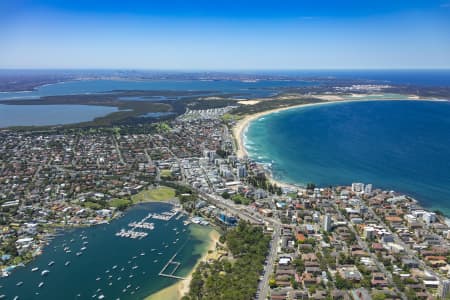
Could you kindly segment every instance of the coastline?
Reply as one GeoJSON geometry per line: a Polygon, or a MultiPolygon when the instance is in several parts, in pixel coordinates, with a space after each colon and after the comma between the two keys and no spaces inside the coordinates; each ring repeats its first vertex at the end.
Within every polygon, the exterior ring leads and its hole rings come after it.
{"type": "Polygon", "coordinates": [[[146,297],[145,300],[157,300],[161,299],[170,300],[178,300],[180,299],[189,292],[189,288],[192,277],[193,274],[200,263],[206,260],[208,256],[208,252],[214,250],[219,239],[220,235],[215,229],[212,229],[208,236],[209,240],[208,245],[203,252],[201,257],[198,260],[195,265],[186,277],[186,280],[181,280],[157,292],[146,297]]]}
{"type": "MultiPolygon", "coordinates": [[[[318,95],[314,98],[324,101],[322,102],[301,104],[273,109],[253,114],[246,115],[235,124],[232,129],[232,133],[236,141],[236,156],[241,159],[249,155],[245,147],[244,136],[247,129],[251,122],[267,115],[293,109],[311,107],[333,104],[346,103],[361,102],[384,101],[430,101],[435,102],[450,101],[445,99],[437,99],[423,98],[413,95],[405,95],[403,99],[395,99],[383,98],[381,94],[379,99],[370,99],[365,98],[357,99],[349,99],[350,96],[346,97],[335,95],[318,95]]],[[[268,178],[271,183],[284,188],[301,188],[300,186],[280,181],[275,179],[272,174],[269,174],[268,178]]],[[[279,104],[282,104],[281,100],[279,104]]]]}

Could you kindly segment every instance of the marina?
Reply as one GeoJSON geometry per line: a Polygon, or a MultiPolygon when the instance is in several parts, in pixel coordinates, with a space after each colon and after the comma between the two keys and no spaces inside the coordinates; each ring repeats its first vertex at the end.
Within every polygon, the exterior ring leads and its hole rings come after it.
{"type": "Polygon", "coordinates": [[[17,296],[21,299],[43,299],[47,300],[66,299],[90,299],[95,295],[94,299],[142,299],[184,278],[194,266],[199,257],[195,249],[204,244],[206,239],[192,235],[191,229],[202,232],[207,236],[211,229],[194,225],[186,228],[183,223],[187,218],[173,209],[172,205],[161,203],[146,203],[132,207],[120,218],[108,224],[70,230],[56,236],[33,263],[26,267],[18,267],[7,277],[0,279],[2,287],[0,293],[7,299],[12,299],[17,296]],[[147,233],[147,238],[117,238],[116,233],[125,228],[137,232],[147,233]],[[139,227],[135,224],[153,223],[153,229],[139,227]],[[67,284],[72,281],[77,284],[67,284]],[[35,267],[39,270],[32,272],[35,267]]]}

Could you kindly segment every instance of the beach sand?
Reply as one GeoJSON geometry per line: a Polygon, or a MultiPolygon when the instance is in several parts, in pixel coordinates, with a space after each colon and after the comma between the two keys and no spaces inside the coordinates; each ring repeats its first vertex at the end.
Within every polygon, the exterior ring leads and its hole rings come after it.
{"type": "MultiPolygon", "coordinates": [[[[350,101],[352,100],[336,100],[332,97],[330,98],[321,98],[321,100],[325,100],[326,102],[313,103],[296,105],[284,107],[279,108],[244,116],[244,117],[237,122],[232,131],[237,143],[237,147],[236,154],[239,158],[244,158],[248,154],[245,148],[244,143],[244,137],[243,135],[250,122],[266,115],[286,110],[301,107],[306,107],[322,105],[327,104],[341,102],[350,101]]],[[[282,104],[281,100],[279,104],[282,104]]]]}
{"type": "MultiPolygon", "coordinates": [[[[340,103],[374,101],[394,101],[392,100],[405,101],[403,100],[399,100],[398,97],[392,99],[380,97],[380,99],[370,99],[364,98],[364,94],[360,99],[351,99],[351,95],[346,97],[339,95],[314,95],[314,97],[325,102],[303,104],[283,107],[245,116],[236,123],[232,130],[233,135],[236,141],[236,154],[238,158],[243,158],[248,155],[244,143],[244,134],[246,129],[251,122],[266,115],[278,112],[301,107],[308,107],[326,105],[336,103],[340,103]]],[[[270,175],[269,179],[271,183],[281,187],[295,188],[299,188],[298,186],[286,183],[276,180],[270,175]]],[[[428,99],[419,97],[415,95],[403,95],[404,99],[409,100],[432,101],[443,101],[436,99],[428,99]]],[[[280,101],[280,105],[282,105],[282,101],[280,101]]]]}
{"type": "Polygon", "coordinates": [[[162,300],[160,299],[169,300],[178,300],[182,298],[186,294],[189,292],[189,287],[193,274],[199,263],[206,260],[208,256],[208,252],[215,250],[217,242],[219,241],[220,234],[215,230],[213,230],[208,234],[209,240],[207,249],[203,253],[202,257],[198,260],[195,266],[187,276],[185,280],[181,280],[172,285],[149,296],[144,300],[162,300]]]}

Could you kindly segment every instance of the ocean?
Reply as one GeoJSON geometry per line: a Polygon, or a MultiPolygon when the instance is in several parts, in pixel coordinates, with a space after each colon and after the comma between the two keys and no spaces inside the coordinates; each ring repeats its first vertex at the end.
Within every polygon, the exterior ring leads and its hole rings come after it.
{"type": "MultiPolygon", "coordinates": [[[[79,228],[62,231],[44,250],[42,254],[25,267],[18,267],[9,277],[0,279],[0,294],[6,295],[8,300],[18,295],[20,299],[44,299],[48,300],[73,299],[98,299],[99,295],[104,295],[105,299],[141,299],[177,282],[177,280],[158,276],[159,272],[174,254],[178,252],[175,261],[180,262],[180,266],[173,274],[177,276],[186,276],[193,268],[201,255],[208,247],[211,228],[198,225],[183,226],[184,217],[178,220],[174,217],[169,221],[151,219],[147,221],[155,223],[155,229],[151,231],[145,230],[150,234],[142,240],[118,237],[114,235],[122,228],[128,228],[127,223],[140,220],[150,212],[157,213],[170,210],[173,206],[163,203],[147,203],[134,206],[125,212],[124,216],[108,224],[85,228],[79,228]],[[75,255],[84,245],[87,249],[79,256],[75,255]],[[46,275],[42,276],[40,272],[46,269],[51,272],[46,275]],[[67,254],[64,250],[66,246],[73,252],[67,254]],[[39,271],[31,272],[33,267],[38,267],[39,271]],[[39,282],[44,282],[43,286],[38,288],[39,282]],[[55,261],[54,265],[49,266],[50,261],[55,261]],[[69,266],[65,265],[65,261],[70,261],[69,266]],[[20,286],[16,285],[20,282],[24,283],[20,286]]],[[[174,264],[167,269],[168,273],[173,270],[174,264]]]]}
{"type": "Polygon", "coordinates": [[[450,102],[402,101],[369,101],[365,102],[341,103],[293,109],[264,116],[250,124],[245,135],[245,144],[251,158],[263,163],[271,164],[274,178],[286,182],[298,184],[314,183],[321,186],[349,185],[353,182],[372,183],[375,187],[402,192],[414,197],[425,207],[431,209],[438,209],[450,216],[450,102]]]}

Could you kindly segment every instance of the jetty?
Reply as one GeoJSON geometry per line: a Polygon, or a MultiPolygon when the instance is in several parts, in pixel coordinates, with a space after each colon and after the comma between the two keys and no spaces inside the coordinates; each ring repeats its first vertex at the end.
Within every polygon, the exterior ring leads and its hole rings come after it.
{"type": "Polygon", "coordinates": [[[179,276],[173,275],[178,269],[180,267],[181,263],[174,260],[178,254],[178,252],[171,257],[171,258],[164,266],[158,274],[159,276],[166,277],[170,278],[177,279],[185,280],[186,278],[179,276]],[[173,265],[175,266],[171,273],[165,273],[166,269],[171,265],[173,265]]]}

